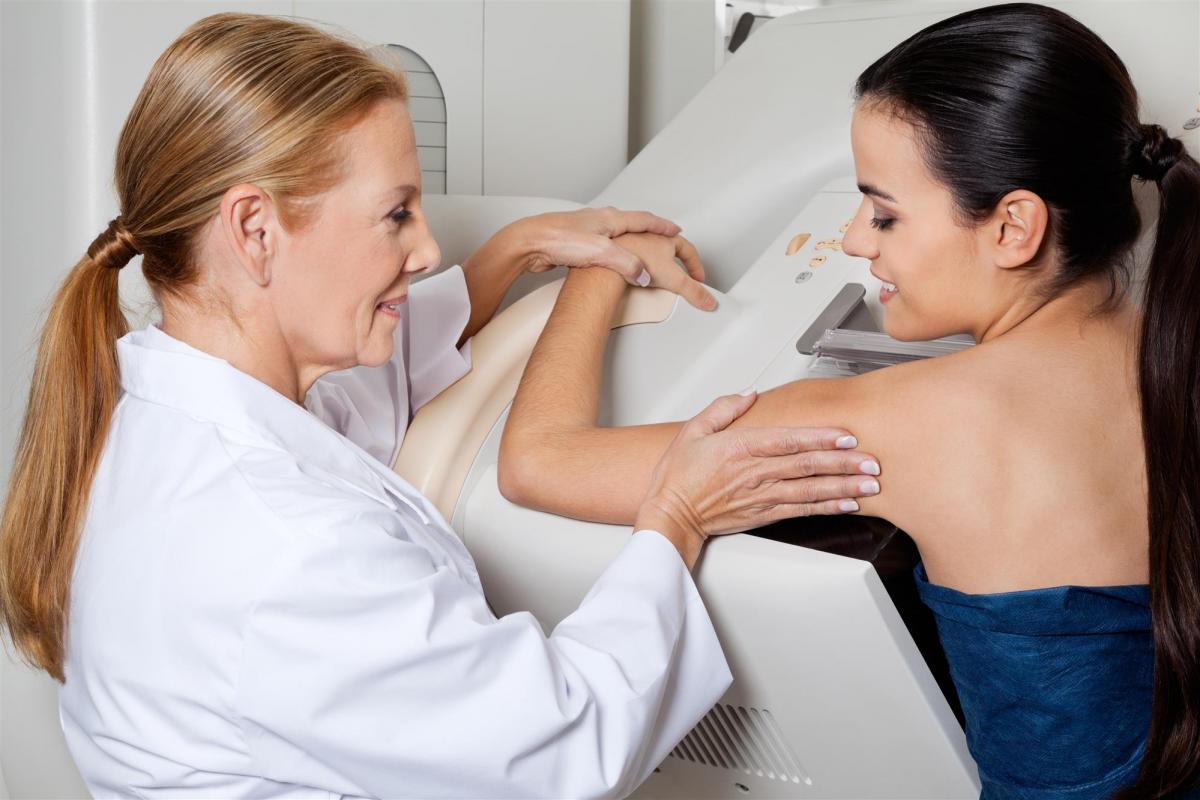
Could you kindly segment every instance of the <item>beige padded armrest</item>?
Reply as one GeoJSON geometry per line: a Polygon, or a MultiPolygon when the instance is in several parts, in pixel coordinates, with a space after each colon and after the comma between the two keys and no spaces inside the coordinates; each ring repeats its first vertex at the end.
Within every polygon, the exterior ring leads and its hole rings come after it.
{"type": "MultiPolygon", "coordinates": [[[[500,313],[471,339],[472,370],[420,409],[409,426],[393,470],[428,497],[449,522],[473,462],[492,428],[514,396],[528,358],[552,310],[563,282],[559,280],[533,291],[500,313]]],[[[662,322],[671,315],[678,297],[665,289],[632,289],[626,292],[614,328],[632,324],[662,322]]]]}

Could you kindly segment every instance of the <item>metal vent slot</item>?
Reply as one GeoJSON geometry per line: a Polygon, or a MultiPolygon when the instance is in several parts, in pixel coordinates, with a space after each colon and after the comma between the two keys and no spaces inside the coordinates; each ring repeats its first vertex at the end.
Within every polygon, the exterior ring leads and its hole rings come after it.
{"type": "Polygon", "coordinates": [[[416,52],[400,45],[387,45],[400,60],[407,78],[409,93],[408,104],[416,139],[418,158],[422,173],[422,189],[424,194],[445,194],[447,179],[447,127],[446,104],[443,90],[439,80],[428,63],[416,52]]]}
{"type": "Polygon", "coordinates": [[[784,739],[770,712],[768,710],[717,704],[667,756],[687,761],[791,783],[812,785],[812,781],[784,739]]]}

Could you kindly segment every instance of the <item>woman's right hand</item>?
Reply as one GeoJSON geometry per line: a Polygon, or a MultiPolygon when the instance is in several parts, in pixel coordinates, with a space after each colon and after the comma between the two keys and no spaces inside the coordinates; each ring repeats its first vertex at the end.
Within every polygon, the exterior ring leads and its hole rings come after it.
{"type": "Polygon", "coordinates": [[[726,428],[754,404],[756,393],[720,397],[682,427],[654,470],[650,490],[637,515],[634,530],[648,529],[658,531],[676,545],[690,570],[708,536],[743,531],[789,517],[851,513],[859,509],[853,498],[873,493],[867,476],[878,473],[878,463],[873,457],[852,449],[857,443],[846,430],[817,428],[726,428]]]}

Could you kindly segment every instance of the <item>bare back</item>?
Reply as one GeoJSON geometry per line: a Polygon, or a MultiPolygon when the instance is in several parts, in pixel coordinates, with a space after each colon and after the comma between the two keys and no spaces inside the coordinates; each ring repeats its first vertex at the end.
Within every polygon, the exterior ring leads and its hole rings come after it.
{"type": "Polygon", "coordinates": [[[833,381],[803,381],[764,395],[741,423],[751,425],[794,424],[842,425],[857,433],[861,448],[878,456],[883,466],[880,495],[860,500],[863,513],[885,517],[910,533],[919,544],[931,581],[976,594],[1063,585],[1115,585],[1147,582],[1146,484],[1136,377],[1136,312],[1127,307],[1104,317],[1084,321],[1068,310],[955,355],[882,370],[856,378],[833,381]]]}

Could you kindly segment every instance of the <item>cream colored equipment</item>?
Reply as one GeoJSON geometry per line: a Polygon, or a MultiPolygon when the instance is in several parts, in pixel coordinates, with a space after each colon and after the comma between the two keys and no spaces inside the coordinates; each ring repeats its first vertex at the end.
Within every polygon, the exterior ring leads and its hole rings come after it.
{"type": "MultiPolygon", "coordinates": [[[[843,254],[839,241],[860,200],[854,184],[848,132],[854,78],[869,62],[915,31],[968,6],[945,3],[878,3],[819,9],[774,20],[755,33],[682,113],[592,203],[649,209],[677,221],[702,253],[721,306],[708,315],[653,290],[635,291],[609,346],[601,418],[608,424],[633,424],[682,419],[699,411],[716,395],[755,386],[761,390],[808,375],[814,357],[802,351],[816,328],[850,324],[866,327],[879,316],[876,282],[863,261],[843,254]],[[845,304],[860,297],[865,286],[866,310],[845,304]]],[[[638,792],[638,797],[893,798],[973,797],[978,793],[977,776],[949,698],[939,654],[903,585],[912,562],[901,535],[881,523],[860,522],[857,529],[838,517],[721,538],[711,542],[695,574],[730,659],[736,684],[638,792]]],[[[572,610],[630,533],[627,528],[579,522],[520,508],[501,497],[496,482],[497,451],[509,401],[557,290],[543,285],[515,302],[474,338],[473,372],[423,409],[412,424],[396,469],[433,498],[472,551],[496,613],[531,609],[548,629],[572,610]]],[[[1142,119],[1160,123],[1196,151],[1200,143],[1184,122],[1197,115],[1200,9],[1195,2],[1143,2],[1057,3],[1097,31],[1125,60],[1142,94],[1142,119]]],[[[447,254],[466,253],[476,242],[439,228],[447,254]]],[[[430,214],[452,214],[455,197],[430,214]]]]}

